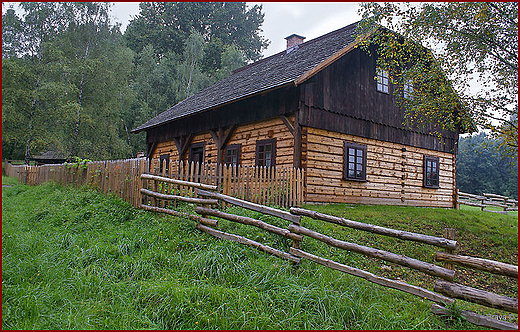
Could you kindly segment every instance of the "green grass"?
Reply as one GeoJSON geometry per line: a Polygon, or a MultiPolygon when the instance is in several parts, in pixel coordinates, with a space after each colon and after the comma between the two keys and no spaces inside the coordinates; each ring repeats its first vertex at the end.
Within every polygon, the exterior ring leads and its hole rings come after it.
{"type": "MultiPolygon", "coordinates": [[[[395,290],[391,290],[345,274],[305,261],[296,269],[289,263],[242,245],[216,239],[195,229],[195,222],[136,210],[117,198],[104,196],[94,191],[48,184],[32,187],[16,184],[16,179],[3,177],[2,182],[11,186],[2,189],[2,329],[473,329],[477,327],[462,320],[437,317],[429,312],[430,302],[395,290]]],[[[309,208],[358,220],[440,236],[444,226],[456,227],[464,243],[464,250],[477,244],[476,252],[485,249],[488,257],[510,262],[515,257],[517,250],[517,221],[511,217],[477,212],[414,208],[323,205],[309,208]]],[[[347,240],[401,253],[411,251],[410,256],[417,258],[426,257],[430,260],[433,249],[340,228],[304,218],[303,223],[310,228],[347,240]]],[[[380,262],[354,254],[328,248],[307,238],[301,246],[305,250],[380,274],[380,262]]],[[[287,241],[251,227],[221,222],[221,228],[285,250],[291,244],[287,241]]],[[[392,268],[386,274],[419,284],[425,277],[388,264],[392,268]]],[[[230,207],[229,210],[287,226],[281,220],[230,207]]]]}

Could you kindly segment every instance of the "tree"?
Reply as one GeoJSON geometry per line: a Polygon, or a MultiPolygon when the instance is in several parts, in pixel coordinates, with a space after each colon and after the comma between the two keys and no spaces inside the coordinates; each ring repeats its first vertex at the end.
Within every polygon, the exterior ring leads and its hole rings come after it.
{"type": "Polygon", "coordinates": [[[424,118],[441,121],[442,125],[451,129],[460,124],[471,130],[471,118],[482,128],[491,130],[495,138],[500,138],[502,151],[511,155],[518,155],[518,3],[496,2],[477,3],[473,2],[451,2],[444,3],[362,3],[360,11],[365,19],[361,35],[373,30],[374,23],[382,24],[405,38],[389,38],[382,29],[371,37],[370,41],[377,45],[378,64],[391,72],[395,84],[400,87],[401,94],[408,79],[413,85],[413,97],[402,103],[410,119],[424,118]],[[443,100],[443,93],[455,91],[466,110],[459,109],[457,114],[453,117],[446,115],[456,99],[452,93],[444,94],[449,99],[443,100]],[[397,67],[403,63],[414,63],[408,73],[397,67]],[[424,46],[432,50],[432,56],[418,50],[424,46]],[[447,73],[449,79],[443,80],[440,72],[447,73]],[[480,86],[475,93],[475,78],[480,86]]]}
{"type": "Polygon", "coordinates": [[[118,158],[127,157],[130,151],[127,126],[121,120],[133,98],[129,85],[128,78],[132,68],[133,52],[124,45],[124,40],[118,26],[111,26],[109,19],[109,5],[105,3],[20,3],[21,14],[17,15],[14,11],[8,11],[3,15],[8,17],[7,24],[2,27],[8,38],[3,39],[3,45],[8,46],[8,51],[3,52],[2,97],[3,150],[13,155],[20,155],[20,147],[24,146],[26,160],[34,153],[47,149],[57,149],[71,156],[94,159],[118,158]],[[17,38],[19,42],[13,42],[13,38],[17,38]]]}
{"type": "Polygon", "coordinates": [[[216,42],[225,45],[235,45],[244,54],[246,59],[250,61],[259,59],[262,51],[268,46],[268,42],[260,36],[260,27],[263,21],[262,5],[256,5],[248,9],[244,2],[142,2],[140,6],[140,13],[128,25],[125,35],[129,47],[138,53],[147,45],[152,45],[159,59],[168,52],[183,53],[185,43],[194,30],[203,36],[205,43],[216,42]]]}
{"type": "Polygon", "coordinates": [[[501,142],[497,139],[489,137],[483,132],[478,134],[460,139],[457,157],[457,186],[460,191],[479,195],[485,192],[503,195],[517,199],[518,195],[518,159],[505,156],[501,153],[500,148],[501,142]]]}

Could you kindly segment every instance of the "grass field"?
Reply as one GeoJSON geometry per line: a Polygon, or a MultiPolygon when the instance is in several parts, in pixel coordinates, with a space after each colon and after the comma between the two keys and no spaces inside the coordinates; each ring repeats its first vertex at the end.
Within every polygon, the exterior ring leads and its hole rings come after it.
{"type": "MultiPolygon", "coordinates": [[[[162,216],[135,209],[115,197],[108,197],[87,189],[78,190],[53,184],[31,187],[17,184],[15,179],[3,177],[2,183],[13,186],[2,189],[2,329],[477,329],[459,317],[445,318],[431,315],[429,302],[411,295],[372,284],[362,279],[327,269],[308,261],[295,268],[289,263],[241,245],[216,239],[195,229],[195,222],[162,216]]],[[[517,263],[517,218],[475,211],[372,206],[321,205],[308,208],[356,220],[434,235],[441,235],[445,226],[457,228],[462,247],[461,252],[511,263],[517,263]]],[[[434,248],[336,227],[304,218],[303,224],[315,230],[346,240],[408,255],[431,262],[434,248]]],[[[432,280],[422,275],[391,264],[381,272],[382,262],[355,254],[332,249],[305,238],[302,249],[360,268],[431,288],[432,280]]],[[[492,287],[506,295],[517,296],[517,283],[487,274],[463,271],[462,276],[470,284],[492,287]]],[[[221,228],[282,249],[288,249],[289,242],[250,227],[221,222],[221,228]]],[[[230,208],[232,211],[277,223],[282,222],[258,214],[230,208]]],[[[461,303],[458,308],[473,308],[489,315],[497,312],[461,303]]]]}

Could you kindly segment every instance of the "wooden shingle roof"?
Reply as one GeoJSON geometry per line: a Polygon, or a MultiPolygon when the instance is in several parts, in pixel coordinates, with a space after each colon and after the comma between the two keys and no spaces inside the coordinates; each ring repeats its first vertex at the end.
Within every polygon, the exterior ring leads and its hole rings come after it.
{"type": "Polygon", "coordinates": [[[135,133],[145,130],[219,106],[246,98],[256,94],[291,84],[297,85],[312,76],[335,60],[348,52],[353,48],[356,37],[356,28],[359,21],[345,27],[298,45],[297,49],[287,52],[286,50],[236,70],[232,74],[182,101],[138,127],[131,131],[135,133]]]}

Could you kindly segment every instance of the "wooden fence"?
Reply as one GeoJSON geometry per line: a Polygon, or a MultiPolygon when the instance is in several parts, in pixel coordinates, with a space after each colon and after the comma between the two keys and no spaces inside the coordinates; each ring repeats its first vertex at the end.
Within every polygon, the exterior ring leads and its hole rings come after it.
{"type": "MultiPolygon", "coordinates": [[[[145,158],[134,159],[80,163],[34,166],[23,165],[15,166],[6,161],[5,170],[7,176],[17,177],[21,183],[35,185],[50,181],[54,181],[62,184],[87,185],[97,189],[104,193],[112,192],[136,207],[140,207],[141,174],[148,173],[179,180],[216,186],[219,192],[255,203],[273,205],[284,207],[301,206],[304,202],[304,172],[300,169],[281,167],[269,168],[265,167],[237,166],[210,164],[203,164],[173,161],[161,167],[160,160],[155,159],[150,162],[145,158]]],[[[192,187],[181,187],[182,195],[190,197],[194,194],[192,187]]],[[[178,190],[172,186],[162,186],[160,189],[163,194],[170,194],[169,190],[178,190]]]]}
{"type": "MultiPolygon", "coordinates": [[[[196,228],[217,238],[239,242],[296,264],[300,263],[301,259],[307,259],[323,266],[356,276],[377,284],[409,293],[434,302],[432,312],[439,314],[450,314],[445,306],[454,303],[456,298],[494,308],[514,312],[518,311],[518,300],[468,287],[455,283],[455,272],[452,264],[464,264],[488,271],[518,278],[518,268],[511,265],[472,257],[460,256],[453,254],[458,246],[453,230],[447,229],[444,237],[438,237],[388,228],[354,221],[295,207],[290,208],[289,212],[250,202],[234,197],[215,192],[216,186],[204,185],[145,174],[141,177],[145,180],[154,180],[155,188],[159,188],[167,183],[178,186],[191,187],[193,196],[180,199],[178,195],[167,195],[148,189],[142,189],[141,193],[151,199],[180,200],[197,204],[193,212],[197,214],[174,211],[168,203],[161,207],[159,201],[152,201],[141,206],[146,210],[165,213],[188,218],[198,222],[196,228]],[[302,216],[362,231],[435,246],[446,251],[437,253],[436,260],[444,262],[444,267],[402,255],[341,240],[315,231],[303,226],[301,220],[302,216]],[[333,247],[362,254],[366,256],[394,263],[439,278],[435,283],[433,291],[398,280],[389,279],[303,250],[299,247],[306,236],[333,247]],[[273,247],[236,234],[232,234],[219,229],[219,221],[210,217],[214,217],[237,223],[252,226],[291,240],[292,244],[288,250],[273,247]],[[240,207],[282,219],[277,226],[265,221],[229,213],[216,209],[222,203],[240,207]],[[280,224],[287,225],[280,228],[280,224]]],[[[470,322],[482,326],[501,329],[516,329],[518,325],[464,310],[461,314],[470,322]]]]}
{"type": "Polygon", "coordinates": [[[75,163],[55,164],[35,166],[22,165],[16,166],[6,162],[4,166],[5,170],[7,176],[17,177],[20,183],[32,185],[36,185],[51,181],[61,184],[65,184],[79,186],[87,185],[96,189],[103,193],[112,193],[116,195],[136,207],[140,205],[140,197],[139,190],[141,186],[140,175],[148,170],[148,160],[144,158],[137,158],[135,159],[104,161],[96,161],[85,163],[75,163]]]}
{"type": "MultiPolygon", "coordinates": [[[[271,205],[283,207],[300,206],[304,203],[304,170],[290,167],[268,167],[233,165],[220,165],[208,163],[204,164],[172,161],[167,165],[163,164],[161,168],[160,160],[153,160],[150,173],[161,176],[184,181],[200,183],[218,186],[218,191],[224,194],[242,199],[251,202],[266,205],[271,205]]],[[[193,189],[187,188],[189,197],[193,196],[193,189]]],[[[162,191],[166,194],[168,187],[163,187],[162,191]]],[[[171,190],[178,190],[172,186],[171,190]]]]}
{"type": "Polygon", "coordinates": [[[493,194],[486,193],[482,193],[482,195],[476,195],[457,191],[458,196],[457,203],[470,206],[480,207],[482,211],[491,212],[497,213],[508,214],[508,211],[518,211],[518,201],[505,196],[493,194]],[[498,207],[503,209],[503,211],[490,210],[489,207],[498,207]]]}

